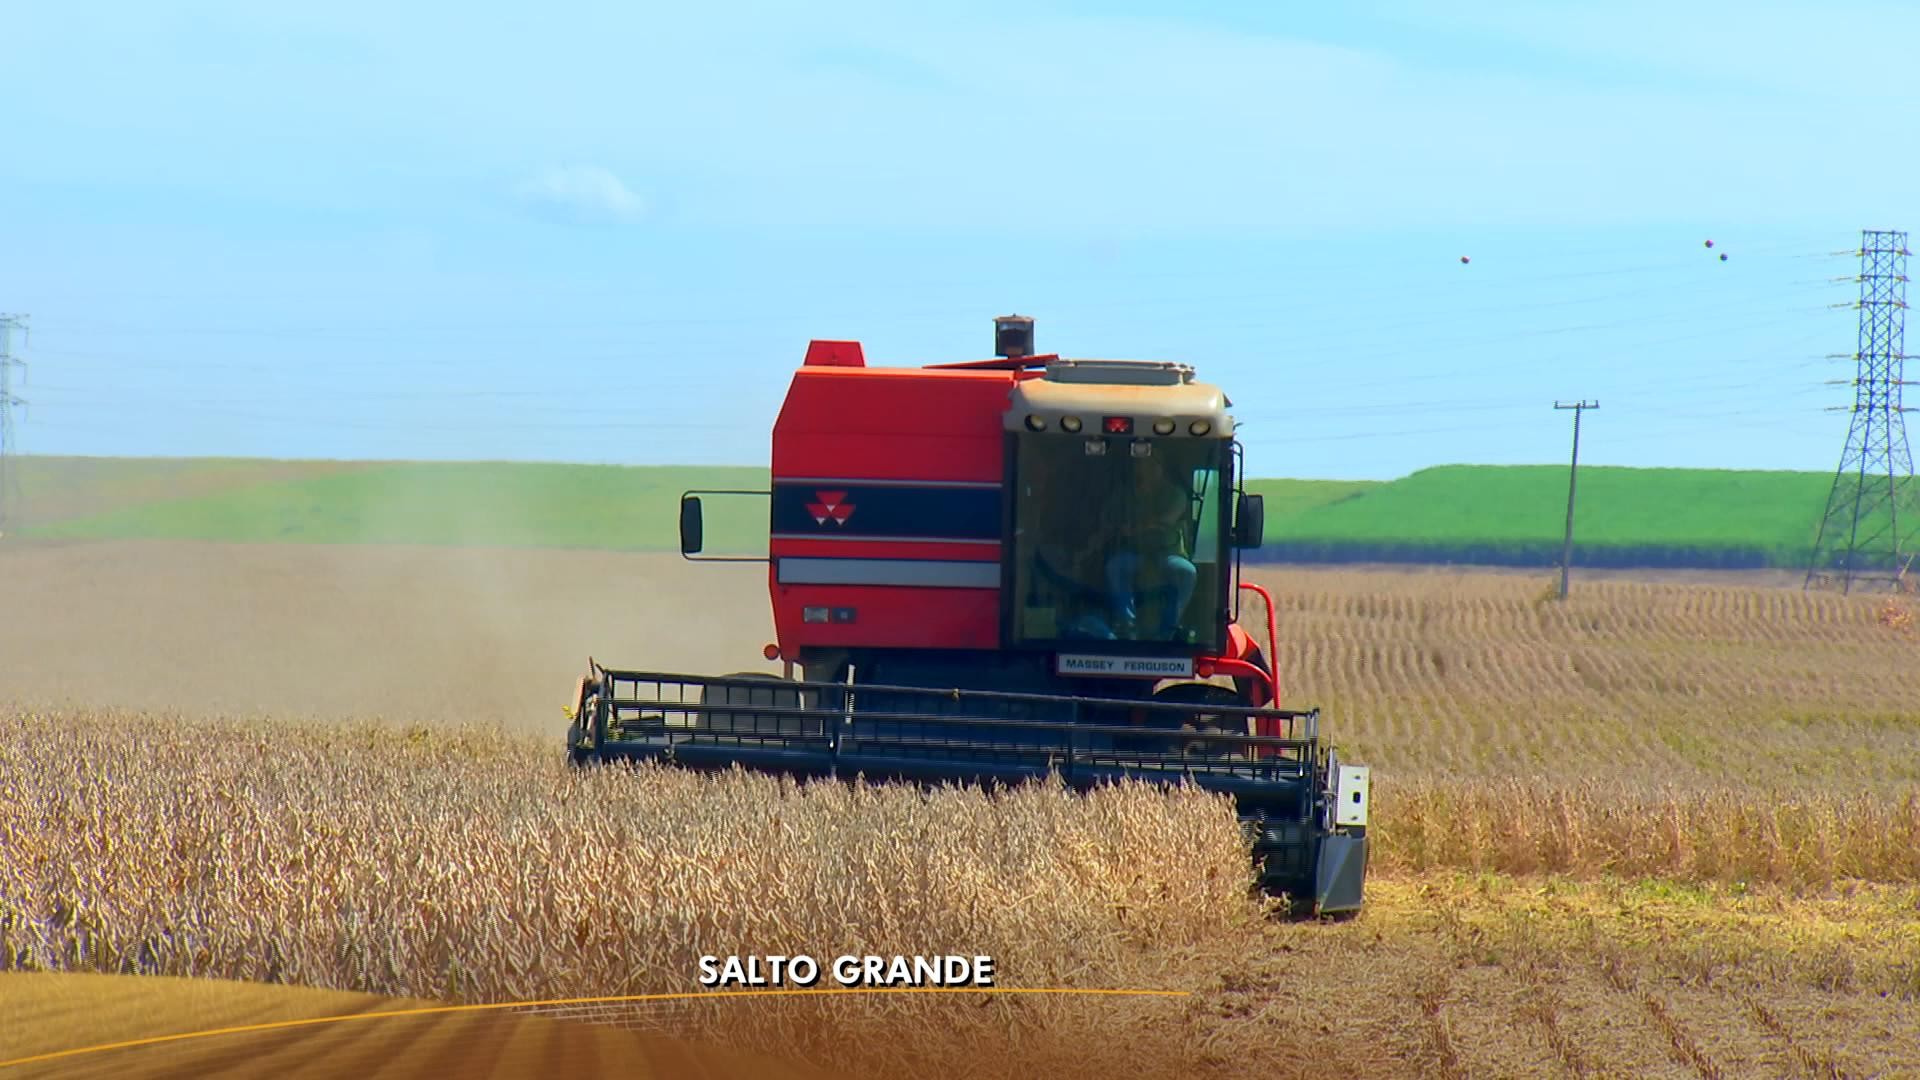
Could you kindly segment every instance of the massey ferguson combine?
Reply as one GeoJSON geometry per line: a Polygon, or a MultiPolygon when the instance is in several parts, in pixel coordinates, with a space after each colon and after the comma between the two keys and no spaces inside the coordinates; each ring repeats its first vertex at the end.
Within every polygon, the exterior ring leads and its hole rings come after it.
{"type": "Polygon", "coordinates": [[[652,758],[691,768],[734,767],[873,782],[1011,784],[1055,775],[1077,789],[1128,779],[1192,785],[1232,795],[1252,843],[1261,887],[1311,912],[1338,916],[1359,910],[1366,862],[1368,770],[1340,763],[1321,739],[1319,710],[1281,709],[1271,596],[1240,576],[1240,552],[1262,542],[1261,496],[1245,493],[1228,399],[1183,364],[1032,356],[1033,319],[1015,316],[996,319],[996,359],[905,368],[868,367],[858,341],[812,341],[772,430],[771,491],[687,491],[680,504],[681,549],[686,558],[740,561],[741,556],[703,555],[703,499],[769,499],[769,582],[775,638],[765,654],[786,672],[708,676],[605,668],[592,661],[572,703],[568,747],[575,762],[652,758]],[[1260,642],[1239,623],[1241,599],[1258,596],[1266,637],[1260,642]]]}

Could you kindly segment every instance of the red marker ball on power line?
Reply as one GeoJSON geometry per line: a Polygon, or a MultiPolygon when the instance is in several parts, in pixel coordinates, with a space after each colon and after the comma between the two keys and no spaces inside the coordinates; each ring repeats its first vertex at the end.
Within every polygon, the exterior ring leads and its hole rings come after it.
{"type": "Polygon", "coordinates": [[[1728,255],[1722,252],[1719,256],[1719,260],[1723,262],[1728,261],[1728,255]]]}
{"type": "Polygon", "coordinates": [[[1469,257],[1465,256],[1461,256],[1459,259],[1459,262],[1464,265],[1469,263],[1470,261],[1469,257]]]}
{"type": "Polygon", "coordinates": [[[1706,239],[1703,245],[1707,248],[1712,248],[1714,245],[1714,241],[1710,239],[1706,239]]]}

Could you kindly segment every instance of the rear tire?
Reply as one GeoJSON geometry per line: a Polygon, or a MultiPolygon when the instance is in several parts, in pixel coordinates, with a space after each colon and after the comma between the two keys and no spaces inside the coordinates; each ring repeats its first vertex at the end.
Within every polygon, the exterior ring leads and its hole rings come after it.
{"type": "MultiPolygon", "coordinates": [[[[1218,684],[1202,682],[1182,682],[1163,687],[1153,695],[1153,701],[1200,706],[1239,706],[1244,704],[1235,690],[1218,684]]],[[[1246,734],[1223,721],[1219,713],[1208,713],[1203,707],[1190,715],[1183,724],[1183,730],[1237,734],[1246,734]]],[[[1210,740],[1187,740],[1183,749],[1187,755],[1221,757],[1243,752],[1242,748],[1210,740]]],[[[1182,749],[1181,744],[1174,744],[1171,749],[1182,749]]]]}

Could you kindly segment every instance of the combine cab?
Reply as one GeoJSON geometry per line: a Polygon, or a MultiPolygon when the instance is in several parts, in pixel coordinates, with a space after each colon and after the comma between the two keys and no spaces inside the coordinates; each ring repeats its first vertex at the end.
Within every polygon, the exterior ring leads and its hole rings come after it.
{"type": "Polygon", "coordinates": [[[914,368],[868,368],[858,342],[813,341],[773,429],[771,491],[688,491],[681,501],[682,553],[691,560],[736,558],[704,555],[702,498],[750,496],[769,499],[769,583],[777,642],[766,649],[786,674],[695,675],[592,667],[578,685],[567,743],[575,761],[654,758],[693,768],[747,767],[805,777],[914,782],[1013,783],[1055,775],[1078,789],[1129,778],[1231,793],[1252,843],[1262,887],[1318,914],[1358,911],[1366,863],[1367,769],[1340,764],[1321,740],[1319,711],[1282,709],[1270,660],[1275,632],[1271,597],[1240,577],[1239,551],[1261,543],[1262,501],[1243,491],[1227,398],[1183,364],[1031,356],[1032,319],[996,320],[997,359],[914,368]],[[1266,651],[1238,623],[1239,600],[1253,594],[1263,600],[1266,651]]]}

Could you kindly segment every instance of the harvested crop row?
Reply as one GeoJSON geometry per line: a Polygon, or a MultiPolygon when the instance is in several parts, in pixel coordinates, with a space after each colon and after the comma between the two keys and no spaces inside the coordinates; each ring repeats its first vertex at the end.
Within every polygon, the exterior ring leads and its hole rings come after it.
{"type": "Polygon", "coordinates": [[[1911,752],[1920,727],[1920,682],[1901,675],[1920,653],[1920,632],[1882,615],[1889,598],[1766,589],[1605,581],[1583,582],[1563,605],[1542,579],[1519,575],[1409,574],[1262,567],[1254,573],[1275,595],[1280,637],[1277,662],[1289,704],[1322,708],[1327,732],[1347,759],[1375,765],[1386,779],[1485,780],[1545,774],[1562,783],[1601,779],[1659,780],[1690,788],[1840,789],[1898,801],[1920,784],[1920,756],[1911,752]]]}
{"type": "Polygon", "coordinates": [[[1650,877],[1689,882],[1771,883],[1798,889],[1828,889],[1841,880],[1920,883],[1920,789],[1901,797],[1799,789],[1663,787],[1627,779],[1564,782],[1548,779],[1463,782],[1423,778],[1382,785],[1372,810],[1380,824],[1373,832],[1375,867],[1385,871],[1454,868],[1517,874],[1553,873],[1585,877],[1650,877]]]}

